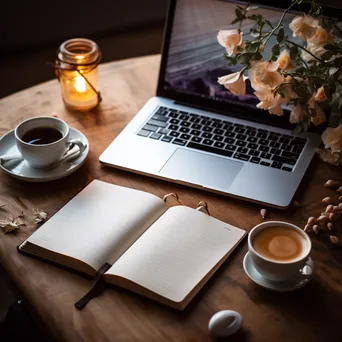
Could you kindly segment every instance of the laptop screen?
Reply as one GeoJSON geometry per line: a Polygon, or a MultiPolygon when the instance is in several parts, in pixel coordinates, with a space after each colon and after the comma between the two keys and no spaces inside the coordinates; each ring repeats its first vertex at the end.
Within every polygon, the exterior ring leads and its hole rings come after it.
{"type": "MultiPolygon", "coordinates": [[[[254,109],[259,102],[248,79],[246,85],[246,94],[242,96],[237,96],[233,94],[217,82],[218,77],[239,71],[243,67],[239,64],[231,66],[224,57],[226,49],[218,43],[217,34],[219,30],[228,30],[238,28],[238,24],[232,25],[232,21],[236,18],[235,11],[238,5],[243,6],[243,2],[236,3],[228,1],[210,0],[177,0],[173,23],[171,31],[169,47],[165,71],[164,88],[166,90],[222,102],[234,104],[254,109]]],[[[259,8],[253,11],[253,14],[262,14],[273,24],[277,24],[283,12],[282,9],[259,8]]],[[[250,29],[253,25],[253,21],[246,21],[246,25],[242,28],[244,40],[253,40],[250,34],[250,29]]],[[[271,57],[271,49],[277,39],[272,36],[263,54],[266,61],[271,57]]],[[[284,20],[285,34],[292,38],[292,33],[288,26],[295,14],[288,14],[284,20]]]]}
{"type": "MultiPolygon", "coordinates": [[[[293,129],[294,125],[289,123],[289,108],[284,107],[284,116],[271,115],[265,110],[259,109],[255,106],[260,102],[256,97],[248,79],[246,83],[246,94],[242,96],[237,96],[233,94],[217,82],[217,78],[241,70],[241,65],[230,65],[224,57],[226,53],[225,48],[218,43],[217,36],[219,30],[237,29],[238,24],[231,24],[235,17],[235,10],[238,5],[243,6],[248,2],[221,0],[170,0],[170,9],[167,24],[157,91],[157,95],[172,99],[179,103],[242,118],[288,129],[293,129]]],[[[278,23],[283,12],[289,5],[290,1],[260,0],[265,6],[260,6],[252,13],[264,15],[272,24],[278,23]]],[[[286,15],[283,22],[285,33],[289,38],[300,45],[304,42],[293,37],[293,33],[289,28],[289,24],[297,13],[293,12],[286,15]]],[[[342,19],[342,12],[340,8],[324,6],[323,10],[325,15],[334,17],[336,21],[342,19]]],[[[250,34],[250,29],[253,25],[252,21],[246,21],[242,28],[244,41],[254,39],[250,34]]],[[[271,50],[276,38],[272,37],[263,53],[264,60],[270,60],[271,50]]],[[[326,0],[327,6],[336,5],[334,0],[326,0]]],[[[321,125],[310,129],[319,130],[325,128],[321,125]]],[[[300,6],[305,6],[304,2],[300,6]]]]}

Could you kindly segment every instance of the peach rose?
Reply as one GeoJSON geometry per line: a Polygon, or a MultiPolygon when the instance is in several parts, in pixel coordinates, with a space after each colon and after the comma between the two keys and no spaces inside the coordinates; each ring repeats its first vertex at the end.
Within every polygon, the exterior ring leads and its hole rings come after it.
{"type": "Polygon", "coordinates": [[[288,71],[294,68],[294,64],[287,50],[283,50],[279,56],[276,62],[277,63],[278,63],[280,69],[286,71],[288,71]]]}
{"type": "Polygon", "coordinates": [[[302,122],[302,121],[304,117],[304,112],[301,106],[299,105],[295,105],[297,106],[293,106],[291,111],[289,121],[294,124],[302,122]]]}
{"type": "Polygon", "coordinates": [[[291,99],[297,97],[297,95],[293,90],[292,84],[293,78],[290,76],[286,76],[284,82],[285,83],[282,88],[284,95],[285,95],[284,100],[285,103],[289,102],[291,99]]]}
{"type": "Polygon", "coordinates": [[[316,112],[316,116],[312,117],[311,118],[311,122],[316,126],[321,124],[325,122],[326,121],[326,117],[324,112],[318,104],[316,102],[315,108],[314,108],[316,112]]]}
{"type": "Polygon", "coordinates": [[[237,72],[235,73],[229,74],[218,78],[218,82],[219,84],[224,85],[225,88],[229,90],[234,94],[240,96],[245,94],[246,90],[246,86],[245,81],[248,77],[244,76],[241,72],[237,72]]]}
{"type": "Polygon", "coordinates": [[[283,76],[278,72],[279,65],[277,62],[273,62],[253,61],[250,68],[248,72],[249,79],[254,90],[259,91],[266,92],[274,89],[281,84],[284,80],[283,76]]]}
{"type": "Polygon", "coordinates": [[[304,60],[308,62],[317,60],[311,55],[312,54],[318,58],[321,58],[322,56],[326,51],[322,46],[314,44],[315,43],[308,42],[307,46],[305,48],[311,53],[310,55],[307,51],[303,50],[302,49],[301,55],[304,60]]]}
{"type": "Polygon", "coordinates": [[[340,152],[342,149],[342,125],[341,123],[338,127],[334,128],[326,128],[322,135],[322,140],[326,147],[331,148],[332,153],[333,152],[340,152]]]}
{"type": "Polygon", "coordinates": [[[332,165],[338,165],[342,163],[340,153],[336,152],[333,152],[329,149],[316,149],[316,152],[323,161],[328,163],[332,165]]]}
{"type": "Polygon", "coordinates": [[[311,122],[316,126],[321,124],[325,122],[326,121],[326,117],[324,112],[315,100],[316,94],[313,94],[308,103],[308,107],[316,112],[316,115],[312,117],[311,118],[311,122]]]}
{"type": "Polygon", "coordinates": [[[270,114],[273,114],[279,116],[283,115],[283,111],[280,104],[284,103],[284,99],[278,94],[275,94],[271,92],[267,92],[257,91],[254,94],[262,101],[256,105],[256,107],[261,109],[268,110],[270,114]]]}
{"type": "Polygon", "coordinates": [[[323,86],[321,86],[317,91],[317,92],[314,98],[316,102],[322,102],[326,100],[327,98],[326,94],[325,94],[323,86]]]}
{"type": "Polygon", "coordinates": [[[305,15],[303,16],[296,16],[292,21],[289,26],[290,28],[293,32],[293,37],[299,37],[304,40],[307,40],[311,38],[316,32],[319,21],[311,16],[309,15],[305,15]]]}
{"type": "Polygon", "coordinates": [[[226,48],[226,53],[227,51],[228,56],[230,56],[237,53],[237,47],[239,46],[244,47],[245,45],[243,42],[243,33],[238,31],[237,29],[232,29],[234,30],[221,30],[218,32],[217,39],[220,45],[226,48]]]}
{"type": "Polygon", "coordinates": [[[333,38],[330,33],[328,33],[325,29],[320,26],[318,26],[316,31],[314,35],[309,39],[308,40],[309,43],[319,46],[323,46],[333,41],[333,38]]]}
{"type": "MultiPolygon", "coordinates": [[[[325,45],[332,42],[333,38],[330,33],[328,33],[325,29],[320,26],[318,26],[316,31],[314,35],[309,39],[307,44],[306,49],[310,52],[315,56],[319,58],[327,51],[324,48],[325,45]]],[[[303,49],[302,54],[302,58],[306,61],[311,61],[315,60],[315,58],[305,51],[303,49]]]]}

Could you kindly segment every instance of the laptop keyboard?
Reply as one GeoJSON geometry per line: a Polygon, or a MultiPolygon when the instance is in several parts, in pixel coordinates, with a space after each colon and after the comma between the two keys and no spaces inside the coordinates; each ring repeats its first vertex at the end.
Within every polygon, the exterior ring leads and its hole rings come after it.
{"type": "Polygon", "coordinates": [[[137,135],[148,138],[187,147],[193,149],[212,153],[243,161],[283,170],[291,173],[306,143],[307,139],[296,137],[267,130],[204,116],[188,112],[165,107],[160,107],[140,130],[137,135]]]}

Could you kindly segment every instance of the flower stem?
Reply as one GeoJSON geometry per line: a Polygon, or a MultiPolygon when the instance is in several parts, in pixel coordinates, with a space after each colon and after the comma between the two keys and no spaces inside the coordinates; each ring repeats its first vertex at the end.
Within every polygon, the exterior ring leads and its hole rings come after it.
{"type": "Polygon", "coordinates": [[[283,13],[278,23],[270,32],[265,38],[266,38],[266,41],[263,43],[266,45],[268,41],[272,36],[275,32],[275,31],[279,29],[283,21],[285,16],[291,9],[296,3],[297,2],[293,2],[283,13]]]}
{"type": "MultiPolygon", "coordinates": [[[[309,67],[305,60],[299,55],[301,54],[298,54],[298,57],[303,64],[306,68],[307,69],[309,69],[309,67]]],[[[289,49],[290,49],[288,44],[285,42],[286,48],[289,49]]]]}
{"type": "Polygon", "coordinates": [[[304,51],[305,51],[313,57],[318,61],[321,63],[323,63],[325,62],[313,54],[305,48],[302,46],[287,39],[285,41],[288,43],[296,46],[304,51]]]}

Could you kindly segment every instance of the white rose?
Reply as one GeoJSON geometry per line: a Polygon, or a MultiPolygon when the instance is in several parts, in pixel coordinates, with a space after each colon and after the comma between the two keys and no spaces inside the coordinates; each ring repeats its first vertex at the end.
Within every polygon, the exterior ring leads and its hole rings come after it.
{"type": "Polygon", "coordinates": [[[240,96],[245,94],[246,90],[246,86],[245,81],[248,77],[244,76],[241,72],[237,72],[235,73],[229,74],[218,78],[218,82],[219,84],[224,85],[225,88],[229,90],[234,94],[240,96]]]}
{"type": "Polygon", "coordinates": [[[226,48],[226,53],[227,51],[228,56],[230,56],[237,53],[237,47],[239,46],[244,47],[245,45],[243,42],[243,33],[238,31],[237,29],[232,29],[234,30],[221,30],[218,32],[217,39],[220,45],[226,48]]]}

